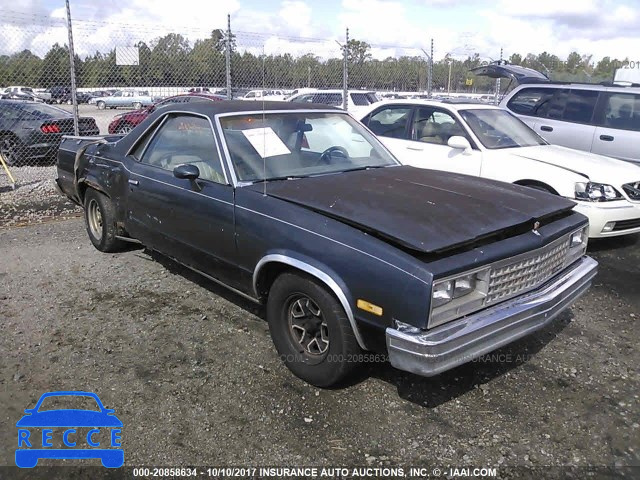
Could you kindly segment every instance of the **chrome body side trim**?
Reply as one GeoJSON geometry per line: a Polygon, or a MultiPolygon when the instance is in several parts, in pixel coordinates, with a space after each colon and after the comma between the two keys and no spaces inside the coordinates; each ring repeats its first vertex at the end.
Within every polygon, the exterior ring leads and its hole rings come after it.
{"type": "Polygon", "coordinates": [[[357,325],[351,306],[348,301],[345,293],[333,278],[325,272],[309,264],[288,256],[280,254],[270,254],[263,257],[257,264],[254,270],[253,277],[253,287],[256,297],[260,297],[257,288],[257,282],[261,270],[267,263],[280,263],[292,266],[315,277],[324,283],[336,296],[344,309],[357,341],[359,345],[362,349],[366,349],[364,342],[357,325]]]}
{"type": "Polygon", "coordinates": [[[386,343],[391,364],[396,368],[425,376],[433,376],[479,357],[544,327],[581,296],[589,287],[597,271],[598,262],[584,255],[580,260],[561,272],[554,278],[539,288],[455,321],[448,322],[431,330],[407,329],[402,327],[386,329],[386,343]]]}

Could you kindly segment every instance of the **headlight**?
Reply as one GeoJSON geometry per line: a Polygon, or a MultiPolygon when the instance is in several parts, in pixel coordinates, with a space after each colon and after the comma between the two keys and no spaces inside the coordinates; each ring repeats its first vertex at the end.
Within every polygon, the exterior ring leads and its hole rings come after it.
{"type": "Polygon", "coordinates": [[[617,200],[622,198],[621,194],[611,185],[597,183],[591,182],[586,183],[575,183],[575,198],[579,200],[597,202],[617,200]]]}
{"type": "Polygon", "coordinates": [[[466,314],[481,307],[488,290],[489,267],[485,267],[474,272],[466,272],[463,274],[434,282],[432,291],[431,308],[431,313],[429,323],[429,327],[433,327],[439,325],[459,316],[466,314]]]}
{"type": "Polygon", "coordinates": [[[569,250],[567,254],[564,266],[567,266],[583,256],[586,252],[588,240],[588,229],[589,229],[588,225],[579,230],[575,231],[570,235],[569,240],[569,250]]]}

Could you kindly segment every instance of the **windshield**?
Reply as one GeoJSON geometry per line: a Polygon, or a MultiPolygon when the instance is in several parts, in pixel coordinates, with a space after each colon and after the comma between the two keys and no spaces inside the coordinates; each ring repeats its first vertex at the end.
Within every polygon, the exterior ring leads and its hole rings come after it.
{"type": "Polygon", "coordinates": [[[545,141],[524,123],[507,111],[496,109],[474,109],[472,110],[461,110],[460,114],[483,145],[489,149],[497,149],[523,147],[541,145],[546,145],[545,141]]]}
{"type": "Polygon", "coordinates": [[[244,182],[251,182],[336,173],[350,170],[398,165],[396,161],[365,128],[346,113],[292,112],[259,114],[228,116],[220,118],[226,142],[238,179],[244,182]]]}

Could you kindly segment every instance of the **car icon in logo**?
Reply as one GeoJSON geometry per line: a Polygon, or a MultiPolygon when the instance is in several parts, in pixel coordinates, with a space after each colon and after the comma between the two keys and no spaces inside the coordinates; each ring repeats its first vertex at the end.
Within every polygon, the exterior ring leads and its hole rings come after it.
{"type": "Polygon", "coordinates": [[[96,393],[80,391],[58,391],[42,394],[34,408],[25,410],[25,415],[17,422],[18,432],[18,447],[15,452],[15,461],[17,466],[23,468],[31,468],[36,466],[39,459],[49,458],[54,459],[100,459],[105,468],[120,468],[124,462],[124,453],[121,447],[121,429],[123,424],[114,414],[114,410],[105,408],[96,393]],[[55,406],[69,404],[87,406],[92,408],[51,408],[52,403],[55,406]]]}

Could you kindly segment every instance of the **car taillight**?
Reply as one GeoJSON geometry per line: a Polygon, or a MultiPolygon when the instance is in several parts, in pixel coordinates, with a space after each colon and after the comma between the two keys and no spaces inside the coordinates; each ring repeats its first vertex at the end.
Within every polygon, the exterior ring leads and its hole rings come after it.
{"type": "Polygon", "coordinates": [[[60,133],[61,131],[58,125],[56,124],[45,124],[41,126],[41,131],[46,134],[53,133],[60,133]]]}

